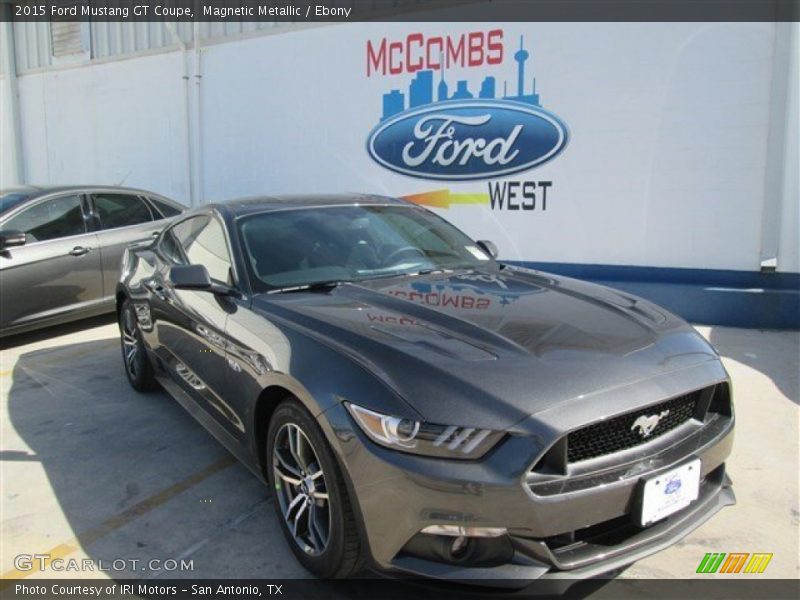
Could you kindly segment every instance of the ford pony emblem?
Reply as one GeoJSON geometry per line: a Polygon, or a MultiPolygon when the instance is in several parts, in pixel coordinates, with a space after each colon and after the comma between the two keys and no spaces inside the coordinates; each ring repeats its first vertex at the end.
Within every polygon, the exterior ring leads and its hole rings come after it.
{"type": "Polygon", "coordinates": [[[639,416],[634,422],[631,427],[631,431],[637,431],[642,438],[648,438],[650,435],[657,426],[661,419],[669,414],[670,410],[664,410],[659,414],[655,414],[647,416],[643,415],[639,416]]]}

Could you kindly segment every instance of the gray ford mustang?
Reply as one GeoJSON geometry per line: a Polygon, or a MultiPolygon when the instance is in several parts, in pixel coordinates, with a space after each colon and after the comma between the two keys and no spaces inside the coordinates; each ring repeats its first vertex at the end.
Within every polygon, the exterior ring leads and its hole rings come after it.
{"type": "Polygon", "coordinates": [[[345,577],[367,566],[395,573],[464,580],[490,579],[520,586],[540,577],[577,578],[607,573],[670,545],[736,500],[724,467],[732,446],[734,421],[729,378],[714,350],[685,322],[649,302],[607,288],[497,262],[494,244],[474,241],[432,212],[399,200],[366,195],[257,198],[205,206],[183,214],[154,240],[131,246],[125,255],[117,299],[124,362],[131,385],[142,392],[161,385],[274,490],[276,509],[290,547],[306,569],[322,577],[345,577]]]}

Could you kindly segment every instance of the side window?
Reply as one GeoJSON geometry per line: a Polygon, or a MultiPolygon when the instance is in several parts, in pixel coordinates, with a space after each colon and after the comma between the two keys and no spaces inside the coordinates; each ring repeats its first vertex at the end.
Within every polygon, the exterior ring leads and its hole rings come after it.
{"type": "Polygon", "coordinates": [[[177,263],[201,264],[205,266],[211,278],[221,282],[231,283],[231,271],[232,263],[228,250],[222,225],[215,219],[205,216],[198,216],[181,222],[168,230],[162,240],[161,248],[163,253],[177,263]]]}
{"type": "Polygon", "coordinates": [[[86,232],[86,228],[81,207],[80,197],[76,196],[64,196],[44,201],[25,210],[5,223],[2,228],[23,231],[28,235],[28,242],[42,241],[82,234],[86,232]]]}
{"type": "Polygon", "coordinates": [[[103,229],[108,229],[144,223],[154,220],[151,212],[146,203],[140,197],[124,194],[93,194],[95,208],[103,229]]]}
{"type": "Polygon", "coordinates": [[[164,257],[173,263],[178,264],[185,264],[185,260],[181,251],[180,246],[175,237],[174,228],[170,228],[163,235],[159,244],[159,248],[164,257]]]}
{"type": "MultiPolygon", "coordinates": [[[[172,217],[181,214],[181,210],[157,198],[149,197],[149,200],[160,214],[161,217],[166,218],[172,217]]],[[[158,214],[156,218],[159,218],[158,214]]]]}

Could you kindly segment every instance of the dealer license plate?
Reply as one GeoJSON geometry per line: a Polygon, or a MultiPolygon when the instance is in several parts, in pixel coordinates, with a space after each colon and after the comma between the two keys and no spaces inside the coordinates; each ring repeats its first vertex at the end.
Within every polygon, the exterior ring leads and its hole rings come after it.
{"type": "Polygon", "coordinates": [[[640,521],[641,525],[645,526],[660,520],[686,507],[693,501],[698,498],[700,481],[701,461],[697,459],[689,463],[645,480],[643,491],[640,521]]]}

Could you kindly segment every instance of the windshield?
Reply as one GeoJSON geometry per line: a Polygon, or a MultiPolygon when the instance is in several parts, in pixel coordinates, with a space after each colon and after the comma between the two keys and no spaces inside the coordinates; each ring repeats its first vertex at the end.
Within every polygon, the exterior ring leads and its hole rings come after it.
{"type": "Polygon", "coordinates": [[[23,191],[5,190],[0,192],[0,215],[10,210],[27,199],[33,194],[31,192],[23,191]]]}
{"type": "Polygon", "coordinates": [[[238,222],[254,291],[263,292],[273,289],[332,281],[355,281],[415,273],[422,271],[472,268],[492,260],[474,242],[456,228],[437,216],[415,207],[397,206],[335,206],[313,209],[303,209],[262,213],[243,218],[238,222]]]}

